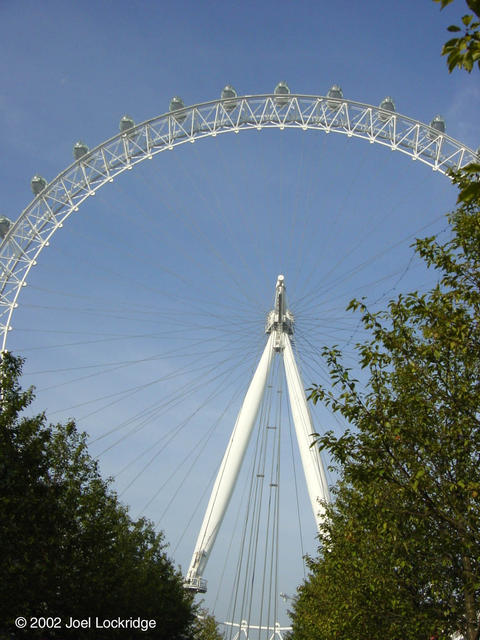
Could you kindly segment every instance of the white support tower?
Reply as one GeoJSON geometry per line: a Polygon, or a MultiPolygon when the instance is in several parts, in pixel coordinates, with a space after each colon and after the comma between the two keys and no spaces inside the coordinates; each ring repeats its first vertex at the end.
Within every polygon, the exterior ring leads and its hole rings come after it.
{"type": "Polygon", "coordinates": [[[185,587],[193,591],[204,593],[208,590],[203,574],[233,491],[258,413],[265,390],[271,365],[275,355],[283,356],[289,399],[308,491],[317,528],[319,528],[324,515],[322,502],[330,500],[325,472],[318,449],[311,446],[314,429],[301,378],[295,359],[290,338],[293,334],[294,318],[291,312],[287,309],[284,276],[279,274],[276,285],[275,307],[268,315],[265,330],[269,337],[259,363],[249,386],[216,478],[185,581],[185,587]]]}

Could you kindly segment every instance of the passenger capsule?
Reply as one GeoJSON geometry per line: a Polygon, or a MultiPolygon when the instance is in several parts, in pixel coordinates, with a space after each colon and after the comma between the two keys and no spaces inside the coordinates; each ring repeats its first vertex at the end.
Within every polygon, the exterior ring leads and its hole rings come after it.
{"type": "Polygon", "coordinates": [[[389,95],[383,99],[379,106],[381,110],[389,112],[388,114],[380,112],[378,114],[380,119],[385,122],[389,119],[391,114],[395,112],[395,105],[393,100],[389,95]]]}
{"type": "Polygon", "coordinates": [[[74,160],[78,160],[82,157],[88,153],[89,149],[87,145],[80,141],[79,141],[74,145],[73,150],[74,160]]]}
{"type": "Polygon", "coordinates": [[[185,105],[183,101],[179,96],[174,96],[170,102],[169,110],[174,116],[176,121],[180,123],[186,119],[186,114],[176,114],[176,112],[185,108],[185,105]]]}
{"type": "Polygon", "coordinates": [[[31,187],[34,194],[35,195],[37,195],[41,193],[45,188],[47,184],[46,180],[42,177],[38,175],[36,175],[32,178],[31,183],[31,187]]]}
{"type": "MultiPolygon", "coordinates": [[[[224,100],[237,97],[237,93],[235,89],[230,85],[226,85],[223,89],[221,95],[221,99],[224,100]]],[[[233,111],[237,105],[237,100],[228,100],[228,102],[224,102],[223,106],[227,112],[233,111]]]]}
{"type": "Polygon", "coordinates": [[[121,119],[119,123],[119,128],[121,133],[125,133],[127,131],[131,129],[135,126],[135,122],[134,121],[130,116],[126,115],[124,115],[121,119]]]}
{"type": "Polygon", "coordinates": [[[0,216],[0,238],[3,239],[6,235],[12,224],[12,223],[8,218],[4,216],[0,216]]]}
{"type": "Polygon", "coordinates": [[[275,86],[274,93],[276,97],[275,101],[277,105],[282,106],[288,104],[289,100],[287,96],[290,94],[290,90],[286,82],[282,81],[275,86]]]}
{"type": "Polygon", "coordinates": [[[328,107],[332,110],[337,110],[341,104],[340,100],[343,99],[343,93],[341,88],[337,85],[333,85],[329,90],[327,94],[327,98],[331,98],[327,102],[328,107]]]}
{"type": "Polygon", "coordinates": [[[439,114],[430,122],[430,127],[435,130],[436,133],[430,131],[428,135],[432,139],[436,139],[440,133],[441,134],[445,133],[446,128],[445,121],[439,114]]]}

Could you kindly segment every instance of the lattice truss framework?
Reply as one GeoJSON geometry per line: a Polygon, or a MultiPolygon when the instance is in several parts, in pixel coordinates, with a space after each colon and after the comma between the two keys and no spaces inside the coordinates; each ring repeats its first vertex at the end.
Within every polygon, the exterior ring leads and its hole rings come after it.
{"type": "Polygon", "coordinates": [[[459,169],[479,158],[474,151],[452,138],[427,125],[397,113],[353,101],[328,97],[291,94],[287,96],[261,95],[221,99],[169,112],[138,125],[102,143],[71,165],[50,182],[27,207],[8,231],[0,247],[0,330],[4,350],[13,312],[30,269],[57,229],[61,227],[68,216],[99,188],[124,171],[162,151],[172,150],[175,146],[217,134],[251,129],[274,128],[297,128],[339,133],[377,143],[402,152],[444,174],[450,169],[459,169]]]}

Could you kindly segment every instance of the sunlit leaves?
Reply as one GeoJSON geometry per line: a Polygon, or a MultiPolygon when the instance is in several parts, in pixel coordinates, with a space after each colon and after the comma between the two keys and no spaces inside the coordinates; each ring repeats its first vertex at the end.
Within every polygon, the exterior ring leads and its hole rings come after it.
{"type": "MultiPolygon", "coordinates": [[[[441,54],[447,56],[447,63],[450,73],[456,68],[462,68],[470,73],[476,64],[480,69],[480,31],[479,33],[480,22],[475,17],[480,18],[480,2],[477,0],[467,0],[468,7],[473,11],[475,15],[471,14],[464,15],[461,19],[462,23],[462,27],[455,25],[450,25],[447,30],[452,33],[461,33],[463,34],[447,41],[444,45],[441,54]]],[[[453,1],[451,0],[434,0],[440,2],[442,9],[453,1]]]]}

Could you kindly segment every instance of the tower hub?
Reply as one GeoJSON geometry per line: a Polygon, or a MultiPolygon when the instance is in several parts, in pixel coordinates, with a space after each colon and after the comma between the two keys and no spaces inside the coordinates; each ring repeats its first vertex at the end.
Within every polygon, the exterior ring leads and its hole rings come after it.
{"type": "Polygon", "coordinates": [[[287,309],[285,284],[283,275],[279,275],[277,279],[275,298],[275,307],[268,313],[265,328],[265,333],[270,334],[275,332],[274,350],[281,351],[284,347],[284,342],[282,338],[284,334],[293,335],[294,329],[294,315],[287,309]]]}

